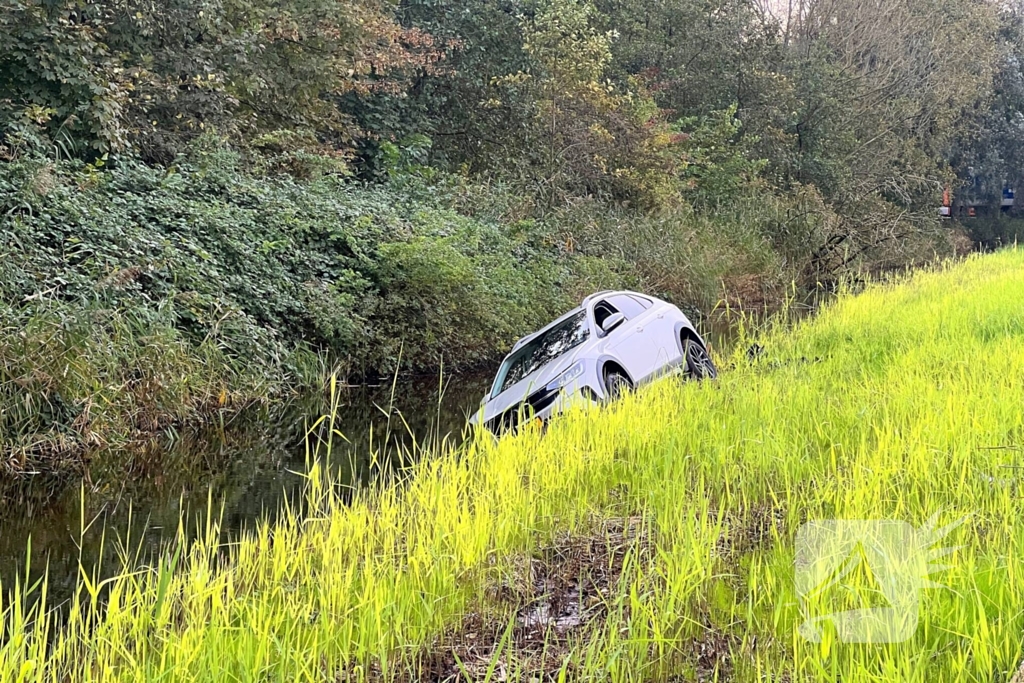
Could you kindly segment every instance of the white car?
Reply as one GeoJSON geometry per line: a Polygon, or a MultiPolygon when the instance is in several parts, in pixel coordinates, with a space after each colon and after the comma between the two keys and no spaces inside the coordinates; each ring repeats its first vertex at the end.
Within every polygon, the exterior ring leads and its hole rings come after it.
{"type": "Polygon", "coordinates": [[[515,429],[523,418],[545,421],[577,401],[600,402],[613,399],[625,389],[632,389],[680,366],[691,379],[716,378],[717,371],[709,355],[706,344],[687,317],[675,306],[656,298],[628,291],[604,291],[586,297],[580,305],[539,331],[519,340],[501,364],[491,388],[471,422],[475,424],[481,422],[491,431],[497,433],[515,429]]]}

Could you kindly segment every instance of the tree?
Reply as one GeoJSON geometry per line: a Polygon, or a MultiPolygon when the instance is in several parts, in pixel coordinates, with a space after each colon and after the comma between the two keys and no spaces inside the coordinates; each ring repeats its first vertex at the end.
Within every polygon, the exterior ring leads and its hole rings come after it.
{"type": "Polygon", "coordinates": [[[815,273],[830,273],[866,256],[876,263],[899,263],[922,245],[921,236],[938,235],[935,213],[940,191],[952,174],[945,160],[960,133],[969,126],[974,109],[984,106],[991,86],[995,21],[994,6],[970,1],[913,0],[905,3],[880,3],[873,0],[808,0],[793,21],[787,57],[787,77],[792,80],[796,104],[790,130],[796,143],[796,155],[772,157],[779,176],[789,183],[817,186],[837,216],[812,250],[808,266],[815,273]]]}
{"type": "Polygon", "coordinates": [[[6,5],[0,19],[0,40],[13,47],[0,56],[0,83],[9,95],[0,104],[0,121],[10,142],[32,130],[49,140],[66,139],[71,147],[105,152],[135,148],[150,159],[169,161],[185,141],[213,128],[242,142],[259,133],[281,129],[314,131],[320,143],[333,150],[347,150],[360,131],[338,104],[338,98],[349,93],[398,92],[407,87],[409,74],[436,70],[444,52],[425,31],[400,26],[393,18],[394,6],[387,0],[217,0],[58,0],[3,0],[6,5]]]}

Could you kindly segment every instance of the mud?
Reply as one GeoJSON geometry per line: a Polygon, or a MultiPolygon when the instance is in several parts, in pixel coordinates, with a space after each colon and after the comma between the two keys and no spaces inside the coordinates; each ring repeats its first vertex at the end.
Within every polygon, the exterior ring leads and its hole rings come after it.
{"type": "Polygon", "coordinates": [[[564,535],[532,556],[519,559],[507,575],[489,590],[488,607],[470,612],[462,623],[444,634],[426,650],[418,667],[418,681],[427,682],[528,680],[537,681],[556,680],[563,670],[572,679],[576,664],[569,658],[576,646],[584,642],[604,624],[612,605],[627,556],[643,561],[649,551],[647,535],[638,518],[609,520],[591,535],[564,535]]]}

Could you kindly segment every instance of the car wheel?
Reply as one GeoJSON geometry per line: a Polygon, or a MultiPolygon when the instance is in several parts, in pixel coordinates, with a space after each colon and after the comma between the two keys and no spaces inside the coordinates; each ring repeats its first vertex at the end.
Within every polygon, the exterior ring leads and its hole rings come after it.
{"type": "Polygon", "coordinates": [[[624,393],[632,389],[632,384],[627,377],[616,370],[610,370],[605,373],[604,379],[606,399],[610,401],[618,399],[624,393]]]}
{"type": "Polygon", "coordinates": [[[713,379],[717,378],[717,370],[707,350],[698,341],[688,338],[683,339],[686,370],[687,378],[696,380],[713,379]]]}

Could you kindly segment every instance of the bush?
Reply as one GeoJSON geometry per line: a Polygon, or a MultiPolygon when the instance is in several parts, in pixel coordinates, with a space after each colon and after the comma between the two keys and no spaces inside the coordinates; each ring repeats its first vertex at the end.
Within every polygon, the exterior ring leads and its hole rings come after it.
{"type": "Polygon", "coordinates": [[[75,162],[24,161],[0,165],[0,324],[6,333],[0,343],[0,402],[11,407],[0,414],[0,435],[27,453],[76,450],[87,444],[128,439],[136,432],[194,416],[202,408],[261,395],[289,383],[307,382],[316,354],[354,375],[479,363],[503,353],[517,337],[563,312],[572,304],[567,292],[577,293],[574,257],[559,250],[532,221],[508,222],[464,215],[450,208],[451,192],[414,175],[384,186],[362,186],[328,174],[309,180],[247,175],[237,154],[212,146],[166,169],[125,161],[106,167],[75,162]]]}
{"type": "Polygon", "coordinates": [[[962,226],[967,232],[973,242],[986,249],[994,249],[1013,244],[1024,242],[1024,219],[1015,216],[1000,213],[990,216],[980,216],[976,218],[966,218],[961,221],[962,226]]]}
{"type": "Polygon", "coordinates": [[[425,187],[359,186],[328,175],[306,183],[287,176],[256,178],[240,172],[238,156],[222,151],[198,156],[165,170],[126,162],[106,171],[82,164],[21,163],[0,168],[6,218],[0,225],[4,245],[0,295],[12,307],[31,310],[34,300],[102,304],[121,309],[168,307],[171,325],[195,344],[211,340],[230,358],[272,357],[299,343],[331,354],[364,371],[390,371],[396,364],[395,346],[400,338],[413,346],[406,355],[408,367],[435,365],[443,353],[481,358],[512,339],[521,329],[568,304],[561,296],[551,296],[571,275],[570,261],[549,246],[537,244],[521,224],[506,225],[464,216],[429,200],[425,187]]]}
{"type": "Polygon", "coordinates": [[[209,139],[167,169],[126,160],[108,164],[27,160],[0,165],[0,326],[7,332],[0,343],[1,403],[0,434],[27,454],[20,467],[44,451],[73,452],[90,443],[127,440],[140,432],[199,417],[203,411],[262,397],[288,385],[308,384],[325,364],[354,376],[479,365],[502,355],[517,338],[552,320],[594,290],[628,286],[663,296],[689,309],[713,306],[730,281],[753,274],[772,283],[783,279],[762,215],[737,208],[713,217],[683,210],[646,214],[594,200],[581,200],[552,212],[498,183],[483,185],[412,164],[395,171],[387,184],[365,186],[321,169],[302,181],[291,175],[272,175],[273,165],[254,164],[209,139]]]}

